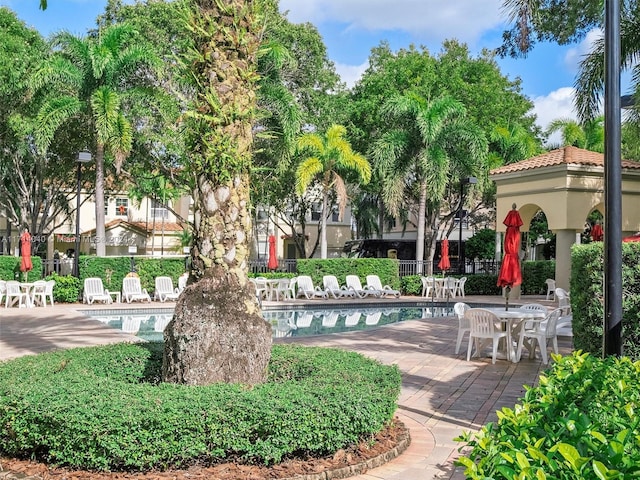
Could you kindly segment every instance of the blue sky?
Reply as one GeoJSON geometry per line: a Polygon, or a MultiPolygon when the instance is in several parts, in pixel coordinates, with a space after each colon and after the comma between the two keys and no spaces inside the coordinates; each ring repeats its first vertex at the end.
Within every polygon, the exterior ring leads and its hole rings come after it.
{"type": "MultiPolygon", "coordinates": [[[[474,55],[484,48],[494,49],[500,45],[502,32],[505,28],[505,19],[501,10],[502,0],[280,0],[281,11],[288,11],[288,19],[293,22],[310,22],[318,28],[327,46],[329,57],[334,61],[337,71],[348,85],[352,85],[366,68],[370,50],[384,40],[388,41],[394,50],[413,44],[425,46],[434,54],[440,51],[443,40],[455,38],[467,44],[474,55]]],[[[502,72],[510,78],[521,77],[523,92],[534,102],[539,124],[544,127],[553,119],[575,117],[572,106],[574,80],[579,60],[598,33],[593,31],[581,44],[564,47],[553,45],[538,45],[526,59],[498,59],[502,72]]],[[[38,10],[39,0],[0,0],[0,6],[6,6],[15,11],[19,18],[46,36],[62,29],[81,35],[94,26],[96,18],[103,10],[107,0],[49,0],[49,8],[45,12],[38,10]]]]}

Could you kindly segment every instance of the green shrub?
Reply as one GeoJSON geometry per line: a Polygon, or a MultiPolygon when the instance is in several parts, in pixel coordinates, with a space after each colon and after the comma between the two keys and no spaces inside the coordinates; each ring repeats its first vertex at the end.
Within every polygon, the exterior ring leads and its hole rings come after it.
{"type": "Polygon", "coordinates": [[[314,285],[322,285],[324,275],[335,275],[342,286],[346,283],[346,275],[358,275],[364,285],[367,275],[372,274],[378,274],[383,285],[389,285],[396,290],[400,288],[399,265],[397,260],[385,258],[335,258],[333,259],[301,259],[297,261],[297,271],[299,275],[309,275],[313,279],[314,285]]]}
{"type": "Polygon", "coordinates": [[[98,277],[102,279],[104,287],[111,292],[116,292],[121,291],[122,285],[122,281],[131,270],[131,262],[129,257],[108,257],[86,256],[79,256],[79,269],[81,285],[86,278],[98,277]]]}
{"type": "Polygon", "coordinates": [[[556,479],[560,480],[591,479],[631,479],[640,477],[640,421],[636,411],[640,402],[640,363],[634,363],[627,357],[618,359],[611,356],[604,360],[576,351],[572,356],[561,358],[555,356],[556,362],[548,373],[540,377],[539,386],[528,390],[521,404],[512,409],[504,408],[498,412],[498,422],[485,425],[480,432],[473,435],[466,433],[457,439],[471,447],[467,455],[458,459],[457,463],[466,467],[465,474],[468,479],[556,479]]]}
{"type": "Polygon", "coordinates": [[[420,275],[410,275],[401,277],[401,286],[402,292],[406,295],[415,295],[420,296],[422,293],[422,281],[420,275]]]}
{"type": "Polygon", "coordinates": [[[186,265],[184,257],[173,257],[169,258],[135,258],[135,269],[139,276],[142,287],[147,289],[151,293],[155,292],[155,278],[159,276],[167,276],[171,278],[175,288],[178,283],[178,277],[185,272],[186,265]]]}
{"type": "Polygon", "coordinates": [[[522,263],[522,274],[523,280],[521,288],[522,295],[535,295],[546,294],[547,290],[547,286],[545,282],[548,278],[555,279],[555,261],[543,260],[545,261],[527,261],[522,263]]]}
{"type": "Polygon", "coordinates": [[[358,354],[341,350],[279,345],[273,347],[267,383],[249,388],[236,384],[215,384],[208,387],[159,383],[162,361],[162,344],[120,344],[108,346],[75,349],[23,357],[0,364],[0,455],[35,459],[58,465],[95,470],[126,471],[160,470],[216,463],[228,458],[254,463],[271,464],[293,455],[326,455],[371,436],[391,420],[396,409],[401,380],[397,366],[385,366],[358,354]]]}
{"type": "Polygon", "coordinates": [[[65,303],[74,303],[79,301],[81,293],[81,284],[79,279],[73,276],[61,276],[54,273],[45,278],[48,280],[53,280],[56,282],[53,289],[54,302],[65,303]]]}

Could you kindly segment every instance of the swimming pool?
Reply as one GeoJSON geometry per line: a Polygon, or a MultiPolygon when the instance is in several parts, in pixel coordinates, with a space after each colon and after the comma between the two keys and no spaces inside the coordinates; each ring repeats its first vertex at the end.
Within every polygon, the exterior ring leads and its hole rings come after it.
{"type": "MultiPolygon", "coordinates": [[[[365,306],[335,305],[317,306],[292,309],[266,309],[262,311],[263,317],[272,325],[273,338],[321,335],[366,329],[404,321],[429,317],[445,317],[453,315],[453,304],[441,304],[435,303],[425,307],[425,301],[415,306],[404,305],[395,307],[388,305],[377,305],[369,304],[365,306]]],[[[80,312],[109,326],[137,336],[149,341],[163,341],[163,330],[173,317],[173,309],[139,309],[124,309],[84,310],[80,312]]]]}

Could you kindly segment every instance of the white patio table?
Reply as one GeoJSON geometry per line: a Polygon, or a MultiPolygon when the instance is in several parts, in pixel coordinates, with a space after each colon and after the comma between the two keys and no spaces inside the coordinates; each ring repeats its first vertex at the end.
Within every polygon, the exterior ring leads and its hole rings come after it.
{"type": "Polygon", "coordinates": [[[485,308],[488,310],[496,314],[505,325],[507,333],[507,339],[506,358],[516,364],[520,359],[516,357],[514,349],[513,340],[514,334],[519,336],[519,331],[522,325],[523,321],[544,319],[546,315],[544,312],[534,311],[527,311],[512,307],[508,311],[503,307],[493,308],[485,308]]]}

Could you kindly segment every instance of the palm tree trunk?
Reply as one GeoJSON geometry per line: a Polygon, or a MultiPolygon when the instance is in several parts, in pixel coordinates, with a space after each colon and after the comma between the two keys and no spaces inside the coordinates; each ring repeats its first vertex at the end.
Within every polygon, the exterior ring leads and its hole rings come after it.
{"type": "Polygon", "coordinates": [[[417,274],[422,274],[423,272],[424,251],[425,235],[426,209],[427,189],[426,181],[422,180],[420,185],[419,206],[418,210],[417,227],[416,252],[416,259],[418,263],[417,268],[417,274]]]}
{"type": "Polygon", "coordinates": [[[165,344],[163,364],[163,380],[176,383],[203,385],[219,382],[254,384],[262,382],[265,378],[271,351],[271,326],[261,317],[255,290],[247,279],[247,264],[252,227],[248,174],[250,165],[256,95],[255,91],[257,52],[260,43],[252,0],[195,0],[193,22],[196,53],[187,63],[192,76],[197,79],[196,105],[189,112],[193,120],[189,125],[186,141],[193,158],[188,168],[194,179],[194,230],[189,283],[178,300],[173,318],[165,331],[165,344]]]}
{"type": "Polygon", "coordinates": [[[321,222],[321,258],[323,259],[327,259],[327,213],[328,195],[326,189],[323,189],[323,198],[322,203],[321,222]]]}
{"type": "MultiPolygon", "coordinates": [[[[96,254],[98,257],[102,257],[106,256],[106,252],[105,211],[104,206],[105,202],[104,197],[104,145],[98,143],[96,153],[96,158],[95,205],[96,229],[96,254]]],[[[79,256],[79,251],[75,253],[79,256]]]]}
{"type": "Polygon", "coordinates": [[[382,195],[380,195],[378,199],[378,225],[379,227],[378,238],[382,239],[384,234],[384,230],[385,224],[384,226],[385,212],[385,207],[382,195]]]}

